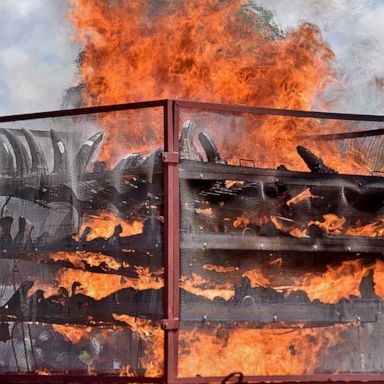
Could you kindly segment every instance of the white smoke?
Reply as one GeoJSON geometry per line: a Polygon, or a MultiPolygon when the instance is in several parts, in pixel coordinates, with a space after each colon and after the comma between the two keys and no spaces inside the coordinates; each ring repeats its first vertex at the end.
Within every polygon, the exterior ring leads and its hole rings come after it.
{"type": "Polygon", "coordinates": [[[333,100],[330,107],[333,111],[359,113],[384,114],[384,1],[380,0],[253,0],[253,2],[266,8],[273,12],[275,22],[285,30],[296,28],[301,22],[309,22],[317,25],[336,56],[335,68],[340,84],[329,90],[326,96],[333,100]]]}
{"type": "Polygon", "coordinates": [[[68,2],[60,0],[0,0],[0,114],[19,113],[60,108],[64,90],[76,83],[76,71],[75,60],[79,49],[72,43],[70,26],[67,16],[67,10],[68,2]]]}
{"type": "MultiPolygon", "coordinates": [[[[0,0],[0,114],[4,114],[54,109],[60,108],[65,90],[77,84],[75,59],[80,49],[72,43],[72,31],[67,15],[69,1],[57,0],[0,0]]],[[[336,56],[335,66],[340,84],[327,91],[326,99],[333,99],[330,108],[335,111],[384,114],[384,22],[384,0],[249,0],[273,12],[276,24],[286,31],[296,27],[303,22],[310,22],[317,25],[336,56]]]]}

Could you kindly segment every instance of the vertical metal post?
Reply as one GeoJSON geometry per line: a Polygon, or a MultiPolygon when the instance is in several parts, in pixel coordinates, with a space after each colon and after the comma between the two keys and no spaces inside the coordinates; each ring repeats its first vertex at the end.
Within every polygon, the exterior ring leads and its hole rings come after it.
{"type": "Polygon", "coordinates": [[[164,169],[164,248],[165,274],[165,318],[163,321],[163,327],[165,334],[165,345],[164,368],[165,379],[166,383],[175,383],[177,379],[177,369],[179,314],[179,245],[179,199],[178,132],[178,112],[176,109],[176,103],[172,100],[167,100],[164,110],[164,151],[163,155],[164,169]]]}

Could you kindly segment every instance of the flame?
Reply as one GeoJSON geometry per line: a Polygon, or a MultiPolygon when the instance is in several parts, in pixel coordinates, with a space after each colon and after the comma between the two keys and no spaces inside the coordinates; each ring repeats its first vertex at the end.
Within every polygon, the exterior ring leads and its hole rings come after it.
{"type": "Polygon", "coordinates": [[[58,332],[63,335],[64,338],[74,344],[78,343],[83,339],[87,339],[92,331],[92,327],[77,325],[79,326],[71,325],[65,325],[53,324],[52,326],[55,331],[58,332]]]}
{"type": "MultiPolygon", "coordinates": [[[[345,217],[335,215],[335,214],[330,213],[323,215],[324,221],[310,221],[307,225],[308,227],[313,224],[316,225],[323,230],[326,234],[341,235],[355,236],[378,237],[384,237],[384,217],[382,214],[369,223],[364,225],[359,224],[359,221],[357,224],[353,225],[346,226],[347,221],[345,217]]],[[[305,229],[294,228],[290,233],[296,237],[301,237],[307,235],[307,230],[305,229]]]]}
{"type": "Polygon", "coordinates": [[[338,302],[343,298],[348,299],[352,296],[361,297],[360,288],[361,280],[368,274],[370,268],[363,265],[361,258],[355,260],[344,261],[340,264],[335,266],[329,265],[326,266],[326,271],[319,275],[312,273],[304,274],[306,275],[295,280],[296,287],[293,290],[305,291],[311,301],[317,299],[324,303],[336,304],[338,302]]]}
{"type": "MultiPolygon", "coordinates": [[[[91,227],[91,231],[86,237],[87,241],[100,237],[107,239],[112,236],[117,225],[121,225],[122,229],[120,236],[127,236],[139,234],[143,232],[143,222],[136,220],[131,223],[125,220],[110,212],[106,211],[101,211],[98,216],[90,215],[84,215],[81,227],[78,233],[81,235],[87,227],[91,227]]],[[[80,236],[78,234],[75,239],[79,240],[80,236]]]]}
{"type": "Polygon", "coordinates": [[[236,228],[246,228],[250,223],[250,219],[247,217],[243,215],[244,216],[237,217],[235,221],[233,222],[233,226],[236,228]]]}
{"type": "Polygon", "coordinates": [[[202,296],[210,300],[214,300],[215,297],[220,297],[226,300],[231,299],[235,293],[232,284],[228,283],[220,284],[215,284],[212,288],[212,283],[205,279],[201,276],[196,273],[192,272],[191,276],[183,275],[180,279],[180,287],[189,292],[193,294],[198,296],[202,296]]]}
{"type": "Polygon", "coordinates": [[[305,190],[300,193],[289,200],[288,200],[286,204],[289,206],[294,205],[300,202],[309,198],[314,198],[319,196],[317,196],[313,195],[310,189],[311,188],[306,188],[305,190]]]}
{"type": "Polygon", "coordinates": [[[141,339],[143,339],[145,343],[145,347],[144,356],[142,356],[140,361],[145,370],[145,375],[149,377],[157,377],[163,375],[164,345],[164,333],[159,324],[153,324],[150,320],[140,319],[127,315],[123,315],[113,314],[114,319],[124,322],[130,326],[132,331],[138,333],[141,339]]]}
{"type": "MultiPolygon", "coordinates": [[[[283,108],[308,110],[320,104],[324,109],[329,106],[320,103],[319,95],[336,82],[332,67],[335,57],[316,26],[307,23],[283,36],[248,0],[193,2],[185,0],[172,0],[154,5],[144,0],[120,2],[93,0],[71,0],[70,18],[75,29],[75,37],[84,48],[80,59],[80,72],[83,83],[82,94],[85,105],[109,104],[156,99],[175,98],[224,103],[231,103],[283,108]]],[[[229,160],[234,157],[255,159],[258,166],[268,166],[272,162],[296,169],[306,169],[296,153],[295,146],[303,141],[303,136],[344,128],[344,124],[289,117],[264,116],[262,122],[258,117],[244,118],[242,123],[232,131],[231,141],[220,129],[216,133],[221,154],[229,160]]],[[[144,110],[126,123],[99,116],[107,132],[100,159],[110,162],[116,161],[119,154],[149,149],[155,137],[162,138],[161,113],[156,116],[144,110]]],[[[311,141],[311,148],[316,148],[326,163],[342,172],[367,172],[361,153],[350,151],[341,155],[335,143],[322,143],[311,141]]]]}
{"type": "Polygon", "coordinates": [[[218,327],[214,329],[205,330],[199,327],[191,331],[182,328],[180,333],[179,362],[179,376],[184,377],[194,377],[198,375],[209,377],[220,375],[224,376],[233,371],[240,372],[246,375],[274,375],[303,374],[314,373],[318,361],[318,357],[341,341],[343,332],[348,326],[344,325],[337,325],[329,327],[319,328],[285,329],[250,329],[245,326],[240,326],[233,328],[218,327]]]}
{"type": "Polygon", "coordinates": [[[259,287],[266,287],[270,286],[270,281],[260,270],[257,269],[244,272],[242,276],[246,277],[250,280],[251,286],[252,288],[259,287]]]}
{"type": "Polygon", "coordinates": [[[64,268],[59,270],[56,276],[57,286],[66,288],[70,292],[73,283],[76,282],[80,283],[79,292],[95,299],[99,300],[119,290],[126,288],[133,288],[137,290],[156,289],[162,288],[164,284],[163,279],[149,272],[149,268],[141,267],[135,267],[136,271],[139,275],[139,278],[134,278],[111,274],[106,277],[106,275],[102,273],[94,273],[81,270],[64,268]]]}
{"type": "Polygon", "coordinates": [[[382,237],[384,236],[384,216],[378,216],[374,221],[365,225],[354,227],[347,228],[345,232],[347,235],[356,236],[382,237]]]}
{"type": "Polygon", "coordinates": [[[210,264],[204,264],[203,267],[203,269],[210,271],[214,271],[218,273],[227,273],[236,271],[238,268],[231,266],[214,265],[210,264]]]}
{"type": "MultiPolygon", "coordinates": [[[[49,258],[55,261],[59,261],[63,260],[68,261],[76,267],[84,269],[85,267],[84,261],[87,265],[98,267],[104,264],[110,269],[117,270],[121,268],[123,264],[117,261],[113,257],[105,255],[99,252],[91,252],[73,251],[71,252],[56,252],[48,254],[48,258],[49,258]]],[[[124,264],[125,268],[128,265],[124,264]]]]}

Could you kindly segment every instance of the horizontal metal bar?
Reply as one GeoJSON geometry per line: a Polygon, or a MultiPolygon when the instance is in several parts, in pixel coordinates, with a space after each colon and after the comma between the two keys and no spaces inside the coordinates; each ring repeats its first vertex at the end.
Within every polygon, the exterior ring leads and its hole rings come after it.
{"type": "Polygon", "coordinates": [[[293,185],[314,186],[325,187],[323,186],[342,187],[347,187],[364,191],[367,187],[371,190],[384,188],[384,178],[379,176],[373,176],[342,174],[326,174],[296,171],[284,171],[272,169],[234,166],[222,164],[217,164],[198,161],[182,160],[180,168],[180,179],[210,180],[239,180],[269,183],[279,183],[293,185]]]}
{"type": "Polygon", "coordinates": [[[216,303],[215,302],[205,303],[183,302],[183,296],[181,296],[182,307],[181,316],[181,321],[184,322],[200,323],[205,322],[250,322],[262,324],[269,324],[279,322],[286,324],[303,323],[311,323],[311,326],[315,326],[340,323],[352,323],[359,321],[363,323],[372,322],[377,322],[378,313],[382,311],[384,302],[376,300],[354,300],[350,302],[345,302],[337,304],[311,303],[292,303],[288,302],[282,303],[259,303],[251,296],[246,297],[247,304],[235,304],[230,302],[222,303],[224,302],[216,303]]]}
{"type": "Polygon", "coordinates": [[[18,121],[39,119],[60,117],[69,116],[104,113],[109,112],[114,112],[128,110],[150,108],[159,107],[163,107],[167,104],[167,100],[156,100],[152,101],[148,101],[129,103],[108,105],[92,107],[86,107],[73,109],[59,110],[52,111],[31,113],[23,114],[19,114],[4,116],[0,117],[0,123],[5,122],[9,122],[18,121]]]}
{"type": "MultiPolygon", "coordinates": [[[[81,132],[77,131],[60,131],[62,130],[56,132],[61,136],[59,137],[79,137],[84,135],[81,132]]],[[[50,130],[39,130],[29,129],[29,130],[34,136],[39,137],[50,137],[50,130]]],[[[24,136],[22,129],[16,128],[10,128],[0,127],[0,134],[4,134],[6,129],[10,130],[10,131],[19,136],[24,136]]]]}
{"type": "Polygon", "coordinates": [[[322,252],[326,251],[330,252],[363,253],[382,252],[384,245],[384,238],[363,237],[353,236],[338,238],[337,237],[320,239],[302,238],[297,238],[281,236],[269,237],[264,236],[248,235],[244,236],[229,234],[211,234],[194,232],[196,233],[181,233],[181,248],[193,250],[234,250],[275,251],[288,251],[295,250],[298,252],[322,252]]]}
{"type": "Polygon", "coordinates": [[[368,137],[375,136],[379,136],[384,134],[384,128],[379,128],[379,129],[348,132],[337,133],[331,134],[325,134],[308,136],[304,136],[301,138],[306,139],[318,139],[326,141],[335,140],[340,140],[358,138],[368,137]]]}
{"type": "MultiPolygon", "coordinates": [[[[250,106],[211,103],[181,100],[175,100],[176,104],[180,107],[195,109],[210,110],[218,112],[241,113],[251,113],[267,115],[277,115],[307,118],[314,118],[359,121],[384,122],[384,115],[354,114],[329,112],[296,110],[254,107],[250,106]]],[[[161,100],[156,100],[130,103],[107,105],[100,106],[42,112],[10,115],[0,117],[0,123],[5,122],[58,117],[91,114],[146,108],[163,107],[167,104],[168,100],[165,99],[161,100]]]]}
{"type": "Polygon", "coordinates": [[[384,115],[355,114],[345,113],[326,112],[314,111],[292,110],[286,109],[264,108],[240,105],[220,104],[181,100],[176,100],[177,105],[182,108],[209,110],[217,112],[242,113],[250,113],[268,115],[278,115],[305,118],[328,119],[342,120],[359,121],[384,122],[384,115]]]}

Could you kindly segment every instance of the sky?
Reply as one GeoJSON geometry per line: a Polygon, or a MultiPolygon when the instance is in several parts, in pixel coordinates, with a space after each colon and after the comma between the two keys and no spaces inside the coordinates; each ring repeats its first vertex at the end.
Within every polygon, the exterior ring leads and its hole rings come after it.
{"type": "MultiPolygon", "coordinates": [[[[76,64],[76,58],[80,48],[73,40],[73,32],[67,17],[68,0],[0,0],[0,115],[57,109],[62,108],[63,96],[66,90],[79,82],[76,64]]],[[[319,27],[325,39],[336,55],[335,69],[341,84],[338,88],[329,91],[335,101],[332,105],[333,111],[344,112],[384,114],[384,0],[249,0],[272,11],[274,16],[275,23],[285,31],[295,28],[302,22],[311,22],[319,27]]]]}

